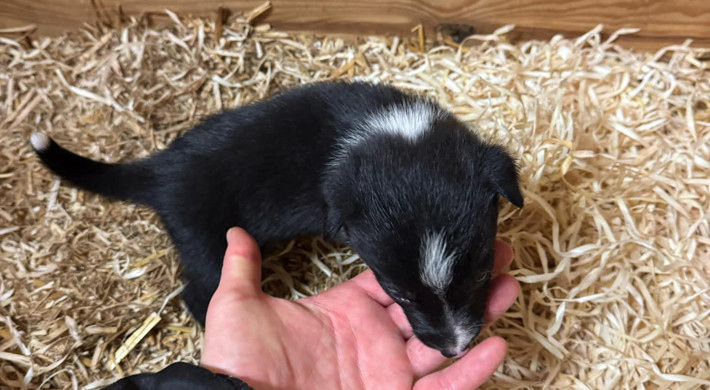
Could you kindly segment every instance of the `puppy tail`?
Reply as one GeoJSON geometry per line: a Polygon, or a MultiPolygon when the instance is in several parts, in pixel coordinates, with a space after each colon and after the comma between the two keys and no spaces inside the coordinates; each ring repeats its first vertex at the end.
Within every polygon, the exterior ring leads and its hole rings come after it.
{"type": "Polygon", "coordinates": [[[149,205],[151,196],[154,191],[155,175],[149,165],[141,161],[122,164],[111,164],[94,161],[76,154],[62,147],[44,133],[33,133],[30,138],[30,142],[35,152],[47,168],[63,179],[75,186],[88,191],[118,200],[132,201],[149,205]]]}

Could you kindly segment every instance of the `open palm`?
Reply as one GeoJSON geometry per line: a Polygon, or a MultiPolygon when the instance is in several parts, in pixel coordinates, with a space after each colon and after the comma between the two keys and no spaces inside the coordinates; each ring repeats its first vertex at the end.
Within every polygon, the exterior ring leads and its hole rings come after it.
{"type": "MultiPolygon", "coordinates": [[[[207,314],[204,345],[201,364],[215,371],[240,378],[255,389],[442,389],[450,390],[475,388],[487,380],[501,363],[507,350],[505,342],[496,336],[486,339],[449,367],[436,371],[445,360],[439,352],[424,345],[412,335],[412,330],[400,307],[389,298],[377,283],[371,271],[367,271],[356,277],[319,295],[295,301],[271,297],[261,291],[261,258],[257,244],[243,229],[233,228],[227,234],[229,244],[225,257],[220,285],[213,297],[207,314]]],[[[487,312],[487,321],[494,321],[512,305],[518,293],[518,284],[511,276],[503,274],[496,277],[492,285],[487,312]]],[[[512,261],[512,249],[499,241],[496,245],[495,274],[512,261]]]]}

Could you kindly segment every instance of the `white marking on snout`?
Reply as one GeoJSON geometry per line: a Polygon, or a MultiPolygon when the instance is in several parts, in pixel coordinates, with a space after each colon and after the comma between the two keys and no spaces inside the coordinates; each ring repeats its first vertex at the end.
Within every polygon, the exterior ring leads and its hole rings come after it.
{"type": "Polygon", "coordinates": [[[50,140],[48,136],[42,133],[36,132],[31,134],[30,138],[30,142],[33,148],[37,151],[42,152],[48,149],[50,145],[50,140]]]}
{"type": "Polygon", "coordinates": [[[462,325],[454,325],[455,336],[456,338],[457,351],[462,351],[468,348],[469,344],[472,340],[474,333],[474,329],[461,326],[462,325]]]}
{"type": "Polygon", "coordinates": [[[445,291],[448,287],[453,277],[453,269],[455,262],[456,255],[454,251],[448,252],[445,240],[441,233],[432,233],[425,236],[422,243],[420,262],[420,277],[424,285],[431,287],[438,295],[443,295],[445,291]]]}
{"type": "Polygon", "coordinates": [[[447,317],[447,321],[452,328],[454,333],[455,342],[457,351],[462,351],[467,349],[474,335],[478,330],[476,326],[470,326],[470,323],[466,320],[465,316],[461,316],[451,310],[451,308],[444,302],[444,309],[447,317]]]}

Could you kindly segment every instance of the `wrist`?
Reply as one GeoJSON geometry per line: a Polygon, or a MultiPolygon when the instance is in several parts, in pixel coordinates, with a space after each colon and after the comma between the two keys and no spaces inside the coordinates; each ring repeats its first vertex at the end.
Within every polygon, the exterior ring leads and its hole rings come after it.
{"type": "Polygon", "coordinates": [[[214,365],[205,363],[201,360],[199,366],[204,369],[208,370],[224,380],[229,382],[237,390],[261,390],[245,380],[231,374],[225,371],[214,365]]]}

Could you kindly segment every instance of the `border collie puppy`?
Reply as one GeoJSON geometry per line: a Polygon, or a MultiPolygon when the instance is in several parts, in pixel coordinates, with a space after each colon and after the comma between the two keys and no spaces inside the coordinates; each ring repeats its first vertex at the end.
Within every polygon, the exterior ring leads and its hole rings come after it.
{"type": "Polygon", "coordinates": [[[387,86],[356,82],[327,82],[295,88],[268,99],[213,115],[163,150],[147,158],[115,165],[93,161],[64,149],[43,133],[33,133],[30,141],[39,158],[52,172],[79,188],[111,198],[146,205],[157,212],[180,253],[187,285],[183,297],[192,315],[203,325],[207,308],[220,279],[221,263],[226,246],[224,235],[228,227],[239,226],[251,233],[260,244],[305,235],[317,235],[350,245],[372,269],[383,289],[403,308],[417,338],[449,358],[464,352],[482,327],[492,265],[500,195],[518,207],[523,206],[516,164],[501,146],[485,143],[459,120],[432,101],[387,86]]]}

